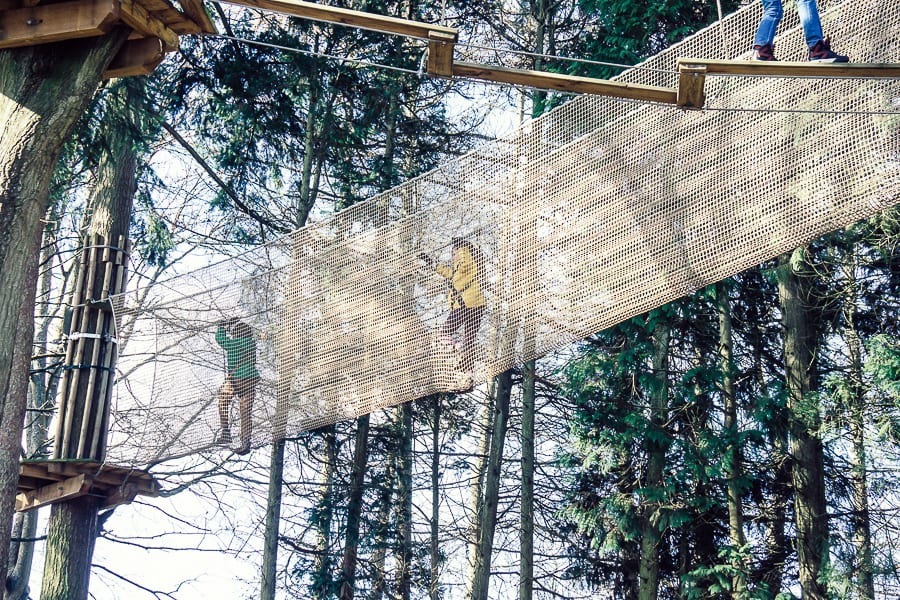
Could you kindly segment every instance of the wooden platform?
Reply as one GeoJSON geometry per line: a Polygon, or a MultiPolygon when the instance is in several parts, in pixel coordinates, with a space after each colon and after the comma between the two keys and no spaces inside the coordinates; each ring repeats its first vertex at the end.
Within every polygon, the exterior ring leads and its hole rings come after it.
{"type": "Polygon", "coordinates": [[[114,27],[123,24],[132,29],[132,34],[104,76],[108,78],[151,73],[162,60],[166,52],[177,50],[181,34],[216,33],[215,27],[205,10],[201,0],[180,0],[181,11],[167,0],[0,0],[0,49],[37,45],[74,39],[104,35],[114,27]]]}
{"type": "Polygon", "coordinates": [[[137,495],[142,495],[154,497],[159,495],[160,487],[158,483],[150,473],[142,471],[89,461],[63,460],[47,460],[43,461],[23,461],[20,465],[16,511],[28,511],[47,505],[89,494],[103,497],[102,507],[107,508],[131,502],[137,495]]]}

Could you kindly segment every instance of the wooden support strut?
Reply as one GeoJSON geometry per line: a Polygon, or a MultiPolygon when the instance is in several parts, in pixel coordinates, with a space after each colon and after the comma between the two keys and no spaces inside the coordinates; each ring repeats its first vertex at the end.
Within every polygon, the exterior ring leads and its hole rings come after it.
{"type": "Polygon", "coordinates": [[[104,79],[150,74],[161,63],[165,55],[165,46],[159,38],[153,37],[145,37],[126,41],[107,69],[103,74],[104,79]]]}
{"type": "Polygon", "coordinates": [[[177,50],[179,46],[179,36],[164,23],[152,15],[142,6],[133,0],[120,0],[120,8],[122,21],[135,30],[149,36],[159,38],[163,43],[165,52],[177,50]]]}
{"type": "Polygon", "coordinates": [[[362,29],[412,37],[428,40],[431,32],[445,34],[456,41],[457,31],[451,28],[405,19],[380,15],[297,0],[225,0],[229,3],[244,6],[273,11],[318,21],[340,24],[362,29]]]}
{"type": "Polygon", "coordinates": [[[453,64],[453,75],[496,82],[569,92],[594,94],[613,97],[671,104],[677,104],[677,91],[669,88],[574,76],[545,72],[495,67],[461,62],[453,64]]]}
{"type": "Polygon", "coordinates": [[[813,76],[836,77],[881,78],[900,78],[900,63],[834,63],[738,60],[734,61],[682,57],[677,60],[679,70],[704,66],[707,74],[751,75],[762,76],[788,76],[802,77],[813,76]]]}
{"type": "Polygon", "coordinates": [[[88,492],[92,484],[92,480],[84,473],[59,481],[54,482],[37,489],[17,494],[15,510],[19,512],[36,509],[42,506],[81,496],[88,492]]]}

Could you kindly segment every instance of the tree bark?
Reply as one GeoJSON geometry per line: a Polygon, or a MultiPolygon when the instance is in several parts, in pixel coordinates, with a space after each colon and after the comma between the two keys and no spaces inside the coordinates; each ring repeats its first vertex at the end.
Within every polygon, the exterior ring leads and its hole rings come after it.
{"type": "MultiPolygon", "coordinates": [[[[653,328],[653,349],[652,364],[653,386],[651,393],[651,411],[648,436],[646,443],[648,460],[645,487],[650,490],[660,490],[665,486],[664,471],[668,444],[661,442],[668,413],[668,359],[670,331],[670,325],[662,318],[653,328]]],[[[658,521],[660,506],[658,501],[645,501],[641,510],[642,520],[641,557],[639,568],[639,600],[653,600],[657,598],[659,583],[659,545],[662,535],[658,521]]]]}
{"type": "Polygon", "coordinates": [[[854,243],[848,251],[842,268],[845,287],[842,308],[844,325],[843,335],[848,354],[847,407],[849,414],[850,441],[849,456],[853,509],[851,520],[853,543],[856,549],[856,589],[858,600],[874,600],[875,592],[873,570],[873,556],[868,499],[867,458],[865,439],[865,423],[866,405],[863,375],[862,342],[856,327],[856,309],[858,294],[856,274],[857,264],[854,243]]]}
{"type": "Polygon", "coordinates": [[[512,387],[512,371],[506,371],[497,376],[496,394],[489,456],[484,488],[484,496],[481,503],[478,550],[475,559],[475,565],[471,596],[473,600],[488,600],[494,534],[496,525],[499,500],[499,490],[502,472],[502,458],[509,414],[510,399],[512,387]]]}
{"type": "Polygon", "coordinates": [[[330,425],[321,429],[321,435],[320,439],[323,446],[321,459],[322,465],[320,475],[319,494],[315,519],[313,525],[316,531],[316,551],[313,572],[313,583],[312,590],[314,598],[324,600],[332,596],[331,556],[330,551],[334,476],[336,465],[336,434],[334,425],[330,425]]]}
{"type": "Polygon", "coordinates": [[[284,462],[285,442],[284,438],[277,438],[272,444],[270,456],[269,479],[264,535],[263,560],[261,578],[260,600],[274,600],[277,587],[276,576],[279,530],[284,462]]]}
{"type": "Polygon", "coordinates": [[[398,474],[398,506],[397,527],[398,531],[397,574],[398,578],[397,589],[397,596],[399,600],[409,600],[411,591],[412,567],[412,448],[413,427],[412,403],[406,403],[401,406],[400,451],[398,474]]]}
{"type": "MultiPolygon", "coordinates": [[[[724,406],[723,434],[727,441],[726,460],[726,488],[728,503],[729,538],[735,552],[740,552],[746,544],[746,539],[743,529],[742,489],[740,483],[742,475],[742,460],[739,439],[739,430],[736,393],[735,388],[735,368],[733,358],[733,344],[731,310],[728,294],[728,286],[721,282],[716,288],[717,309],[719,321],[719,342],[718,346],[721,377],[721,390],[724,406]]],[[[747,597],[746,570],[744,564],[737,562],[732,565],[737,571],[732,578],[732,594],[735,600],[743,600],[747,597]]]]}
{"type": "Polygon", "coordinates": [[[345,547],[342,562],[340,596],[341,600],[353,600],[359,541],[362,504],[363,486],[368,454],[368,444],[370,416],[366,414],[358,418],[347,510],[347,514],[345,547]]]}
{"type": "Polygon", "coordinates": [[[469,511],[472,516],[472,521],[467,542],[467,553],[468,571],[466,579],[466,597],[472,599],[480,536],[481,526],[480,516],[481,512],[484,481],[488,466],[488,456],[490,448],[494,405],[499,378],[494,378],[492,391],[488,396],[488,401],[482,406],[478,421],[480,429],[480,437],[478,449],[474,460],[472,482],[469,497],[469,511]]]}
{"type": "Polygon", "coordinates": [[[33,337],[33,310],[41,220],[47,210],[50,178],[64,142],[87,105],[100,80],[101,74],[125,39],[126,31],[116,30],[101,38],[0,51],[0,167],[0,323],[0,346],[8,350],[0,354],[0,573],[7,573],[11,525],[18,478],[18,461],[28,381],[27,375],[33,337]]]}
{"type": "Polygon", "coordinates": [[[442,562],[440,548],[440,476],[441,446],[440,441],[442,404],[444,396],[436,393],[432,398],[433,407],[432,436],[431,490],[431,520],[430,543],[430,573],[429,594],[430,600],[440,600],[440,569],[442,562]]]}
{"type": "Polygon", "coordinates": [[[522,422],[521,441],[522,449],[521,462],[522,476],[520,526],[520,559],[519,600],[531,600],[533,593],[534,563],[534,482],[535,446],[534,428],[535,424],[535,361],[526,362],[523,371],[522,400],[522,422]]]}
{"type": "Polygon", "coordinates": [[[390,522],[391,499],[394,491],[393,486],[396,476],[396,453],[390,453],[387,457],[387,466],[384,479],[384,483],[380,493],[378,514],[374,530],[374,534],[372,562],[373,579],[372,586],[369,596],[369,600],[381,600],[384,594],[386,586],[386,576],[385,569],[388,531],[390,522]]]}
{"type": "Polygon", "coordinates": [[[795,521],[797,530],[797,548],[800,582],[804,597],[813,600],[825,600],[827,593],[825,584],[820,581],[828,556],[828,516],[826,510],[823,445],[819,436],[820,422],[818,401],[811,392],[815,387],[816,374],[815,369],[816,337],[814,333],[815,314],[812,304],[812,278],[808,268],[805,248],[798,248],[792,254],[780,256],[777,275],[784,334],[785,373],[788,393],[787,403],[794,496],[795,521]]]}

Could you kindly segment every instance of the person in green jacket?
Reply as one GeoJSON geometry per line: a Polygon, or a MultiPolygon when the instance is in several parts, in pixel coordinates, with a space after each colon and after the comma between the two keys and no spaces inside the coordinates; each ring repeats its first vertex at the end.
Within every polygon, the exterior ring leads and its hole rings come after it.
{"type": "Polygon", "coordinates": [[[251,328],[245,323],[233,317],[218,323],[215,340],[226,352],[226,378],[217,395],[221,431],[217,441],[221,444],[230,444],[232,439],[229,423],[229,414],[232,400],[236,395],[240,400],[240,445],[236,453],[241,454],[249,453],[252,429],[251,413],[255,395],[255,388],[260,378],[256,365],[257,356],[256,345],[251,328]]]}
{"type": "Polygon", "coordinates": [[[448,280],[450,287],[448,302],[450,311],[440,330],[440,339],[451,346],[459,328],[463,329],[460,368],[470,375],[474,365],[474,342],[485,311],[485,300],[479,279],[484,274],[479,272],[480,252],[470,241],[460,238],[452,238],[451,244],[452,252],[452,265],[435,264],[431,257],[423,254],[419,257],[430,265],[440,275],[448,280]]]}

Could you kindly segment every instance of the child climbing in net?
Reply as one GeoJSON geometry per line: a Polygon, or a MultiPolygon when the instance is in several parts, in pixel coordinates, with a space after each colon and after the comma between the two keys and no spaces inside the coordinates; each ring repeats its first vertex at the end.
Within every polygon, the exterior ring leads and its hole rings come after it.
{"type": "Polygon", "coordinates": [[[217,439],[217,443],[226,445],[231,443],[232,439],[229,421],[231,403],[234,397],[238,397],[240,404],[240,445],[236,451],[237,454],[247,454],[250,450],[252,427],[251,413],[255,395],[255,388],[260,378],[256,365],[256,344],[250,327],[238,319],[233,317],[219,322],[215,336],[216,341],[226,352],[226,378],[218,392],[217,399],[221,430],[217,439]]]}
{"type": "Polygon", "coordinates": [[[423,261],[438,274],[447,279],[450,287],[448,301],[450,311],[439,332],[439,340],[446,345],[457,348],[460,354],[460,370],[465,381],[460,383],[458,391],[470,391],[472,387],[472,372],[474,368],[474,343],[485,309],[485,300],[479,279],[483,274],[479,273],[480,251],[470,242],[462,238],[451,238],[452,265],[435,264],[432,258],[424,254],[418,256],[423,261]],[[462,328],[462,342],[457,347],[456,336],[462,328]]]}

